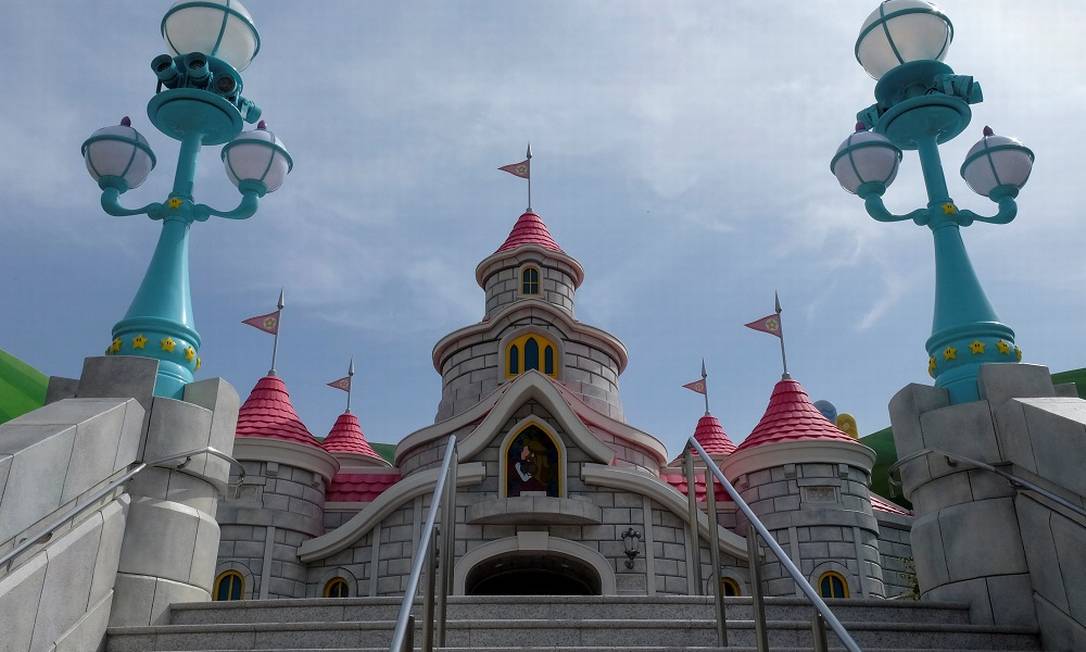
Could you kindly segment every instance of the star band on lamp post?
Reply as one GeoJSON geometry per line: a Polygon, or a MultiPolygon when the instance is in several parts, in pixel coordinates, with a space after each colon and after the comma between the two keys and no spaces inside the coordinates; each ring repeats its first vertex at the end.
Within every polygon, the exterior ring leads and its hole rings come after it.
{"type": "Polygon", "coordinates": [[[831,170],[846,190],[863,198],[868,215],[880,222],[911,221],[931,229],[935,246],[935,303],[932,333],[927,342],[928,368],[937,386],[947,389],[953,404],[979,399],[976,379],[981,363],[1020,361],[1021,352],[1014,344],[1014,331],[999,321],[973,269],[960,234],[960,228],[979,221],[1005,225],[1017,215],[1016,196],[1029,177],[1035,156],[1016,139],[996,135],[986,126],[982,138],[969,152],[959,171],[971,189],[997,203],[997,214],[986,216],[958,208],[948,193],[938,147],[964,131],[971,119],[970,105],[983,101],[980,86],[972,77],[957,75],[943,61],[955,32],[949,18],[932,4],[919,0],[886,0],[866,19],[855,45],[857,60],[877,82],[875,89],[877,103],[859,113],[856,132],[844,141],[831,161],[831,170]],[[881,197],[896,176],[904,149],[918,152],[928,199],[927,206],[903,215],[889,213],[881,197]]]}
{"type": "Polygon", "coordinates": [[[163,222],[161,235],[141,284],[124,318],[114,326],[108,354],[147,356],[159,360],[155,394],[177,398],[202,363],[197,354],[201,343],[193,317],[188,268],[188,237],[190,224],[213,216],[243,220],[255,214],[259,198],[279,188],[292,167],[292,158],[277,137],[260,121],[255,130],[242,132],[243,122],[257,123],[262,112],[252,101],[242,96],[243,81],[240,75],[260,50],[260,39],[248,10],[237,0],[179,0],[165,13],[160,30],[172,54],[157,55],[150,63],[159,83],[146,111],[153,125],[164,134],[181,142],[172,191],[166,201],[128,210],[119,203],[119,195],[142,184],[157,162],[146,139],[124,118],[119,125],[100,129],[83,143],[82,151],[88,171],[102,189],[101,206],[112,216],[144,215],[163,222]],[[224,212],[194,201],[193,186],[200,147],[223,144],[221,155],[228,177],[243,195],[238,207],[224,212]],[[161,346],[147,346],[147,342],[160,342],[161,346]]]}

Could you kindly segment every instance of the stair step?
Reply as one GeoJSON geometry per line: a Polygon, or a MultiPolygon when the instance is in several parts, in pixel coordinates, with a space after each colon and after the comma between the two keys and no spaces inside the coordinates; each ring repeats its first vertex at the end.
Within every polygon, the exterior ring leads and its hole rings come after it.
{"type": "MultiPolygon", "coordinates": [[[[655,618],[659,619],[714,618],[714,608],[712,598],[693,596],[602,598],[598,596],[571,596],[558,600],[548,597],[527,596],[521,597],[494,596],[490,597],[454,597],[450,600],[448,618],[458,620],[493,619],[578,619],[587,614],[599,619],[655,618]]],[[[213,624],[275,622],[318,622],[395,620],[401,603],[394,598],[348,598],[340,599],[266,600],[172,605],[171,624],[213,624]]],[[[827,601],[841,620],[865,622],[969,623],[968,609],[961,604],[848,599],[827,601]]],[[[767,618],[771,620],[806,620],[813,609],[805,600],[794,598],[774,598],[766,600],[767,618]]],[[[751,598],[727,598],[726,611],[729,620],[748,620],[753,618],[751,598]]]]}
{"type": "MultiPolygon", "coordinates": [[[[485,648],[524,650],[543,642],[556,646],[634,650],[639,646],[671,643],[671,647],[696,646],[711,648],[716,643],[715,622],[709,619],[633,619],[524,620],[513,623],[505,619],[484,619],[467,621],[449,620],[448,641],[450,646],[474,649],[485,648]]],[[[387,646],[393,626],[392,620],[371,622],[263,623],[110,628],[107,652],[146,652],[152,650],[286,650],[311,648],[341,650],[387,646]]],[[[1034,629],[938,623],[844,622],[850,633],[863,648],[920,649],[1039,650],[1034,629]]],[[[810,646],[809,621],[769,621],[768,628],[771,646],[810,646]]],[[[732,645],[753,646],[753,622],[748,620],[729,621],[729,638],[732,645]]]]}

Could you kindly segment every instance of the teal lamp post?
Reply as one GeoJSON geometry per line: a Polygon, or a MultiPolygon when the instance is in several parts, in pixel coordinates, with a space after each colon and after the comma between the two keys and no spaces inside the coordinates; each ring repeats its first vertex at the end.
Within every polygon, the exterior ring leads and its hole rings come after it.
{"type": "Polygon", "coordinates": [[[150,64],[159,82],[146,111],[157,130],[181,142],[172,190],[167,199],[130,210],[119,203],[119,195],[142,184],[157,162],[145,138],[134,129],[126,116],[119,125],[100,129],[83,143],[82,151],[88,171],[102,189],[101,206],[111,216],[145,215],[162,223],[162,231],[145,276],[124,318],[115,325],[107,355],[134,355],[155,358],[159,363],[155,394],[178,398],[200,364],[200,339],[193,317],[188,264],[188,238],[191,224],[213,216],[243,220],[255,214],[259,198],[279,187],[294,163],[280,141],[260,122],[255,130],[242,132],[244,122],[257,123],[261,110],[241,95],[243,84],[240,74],[258,53],[261,41],[248,11],[238,0],[181,0],[172,5],[162,20],[161,32],[171,52],[154,58],[150,64]],[[194,201],[194,178],[200,147],[224,144],[221,153],[228,177],[243,195],[238,207],[224,212],[194,201]]]}
{"type": "Polygon", "coordinates": [[[958,75],[942,61],[953,38],[953,25],[935,5],[919,0],[887,0],[866,19],[854,48],[858,61],[877,82],[875,89],[876,104],[858,113],[857,131],[844,141],[831,161],[831,170],[846,190],[862,197],[869,216],[883,223],[910,220],[931,230],[935,243],[936,292],[932,333],[925,345],[929,355],[928,368],[938,387],[946,388],[954,404],[978,399],[976,376],[982,363],[1021,361],[1021,350],[1015,345],[1013,329],[1000,322],[977,278],[962,241],[959,228],[978,222],[1005,224],[1014,219],[1017,211],[1015,197],[1029,178],[1034,154],[1015,139],[996,135],[986,126],[982,138],[968,153],[960,172],[973,191],[994,201],[999,208],[995,215],[986,216],[958,208],[948,193],[938,147],[961,133],[971,121],[970,105],[982,101],[981,86],[970,77],[958,75]],[[917,150],[929,201],[926,206],[901,216],[888,212],[881,197],[896,176],[903,150],[917,150]]]}

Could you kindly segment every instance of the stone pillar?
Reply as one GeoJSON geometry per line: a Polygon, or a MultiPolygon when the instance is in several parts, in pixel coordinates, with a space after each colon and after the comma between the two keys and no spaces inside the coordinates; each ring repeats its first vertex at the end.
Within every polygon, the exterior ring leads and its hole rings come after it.
{"type": "MultiPolygon", "coordinates": [[[[850,598],[882,598],[885,593],[878,542],[878,525],[872,511],[868,487],[871,467],[875,458],[873,451],[857,443],[842,441],[801,440],[763,445],[739,451],[725,459],[723,469],[752,508],[812,585],[827,571],[837,572],[846,579],[850,598]]],[[[789,596],[799,594],[796,584],[773,555],[768,553],[763,569],[766,596],[789,596]]],[[[740,518],[739,533],[746,535],[748,524],[740,518]]]]}
{"type": "MultiPolygon", "coordinates": [[[[225,460],[200,454],[181,469],[175,468],[180,462],[173,462],[169,467],[149,467],[132,480],[128,488],[132,500],[120,556],[110,625],[131,626],[165,623],[170,603],[210,600],[220,533],[215,517],[220,488],[228,481],[231,466],[225,460]]],[[[152,462],[175,454],[210,446],[229,455],[232,451],[239,403],[238,394],[223,379],[211,379],[186,386],[183,401],[153,396],[142,449],[142,461],[152,462]]],[[[144,380],[146,384],[145,401],[154,385],[156,368],[152,365],[144,380]]]]}
{"type": "MultiPolygon", "coordinates": [[[[922,599],[964,602],[970,604],[972,622],[978,624],[1037,626],[1029,570],[1015,506],[1015,491],[1006,480],[986,471],[974,469],[965,464],[950,465],[944,456],[931,454],[902,465],[901,472],[904,494],[914,505],[915,518],[910,537],[922,599]]],[[[977,382],[982,400],[950,406],[946,390],[918,384],[907,385],[891,399],[889,410],[899,460],[923,448],[944,450],[991,464],[1005,462],[992,415],[1012,397],[1052,396],[1054,392],[1047,368],[1031,365],[994,364],[983,366],[977,382]]]]}

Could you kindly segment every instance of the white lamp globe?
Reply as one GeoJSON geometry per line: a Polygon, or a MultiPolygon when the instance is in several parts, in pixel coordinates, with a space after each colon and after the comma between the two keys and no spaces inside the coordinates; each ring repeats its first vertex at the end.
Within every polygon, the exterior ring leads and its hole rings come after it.
{"type": "Polygon", "coordinates": [[[264,185],[266,192],[272,192],[280,187],[293,166],[292,158],[278,138],[267,128],[262,120],[257,129],[240,134],[224,146],[221,154],[229,179],[239,188],[243,182],[258,182],[264,185]]]}
{"type": "Polygon", "coordinates": [[[873,131],[859,130],[847,138],[839,147],[831,162],[831,170],[843,188],[850,193],[857,194],[862,184],[874,182],[881,183],[884,190],[892,183],[896,176],[902,156],[902,151],[884,136],[873,131]]]}
{"type": "Polygon", "coordinates": [[[1034,153],[1015,138],[995,135],[990,127],[984,127],[984,137],[970,149],[960,170],[961,175],[973,191],[988,198],[995,189],[1002,187],[1017,190],[1022,188],[1028,180],[1034,160],[1034,153]]]}
{"type": "Polygon", "coordinates": [[[249,12],[239,0],[178,0],[164,15],[161,26],[162,35],[172,53],[176,55],[197,52],[223,60],[238,71],[244,71],[260,49],[260,39],[249,12]]]}
{"type": "Polygon", "coordinates": [[[887,0],[868,16],[863,25],[855,46],[855,55],[858,61],[873,78],[879,79],[888,71],[904,63],[921,60],[943,61],[953,37],[953,27],[948,17],[933,4],[922,0],[887,0]]]}
{"type": "Polygon", "coordinates": [[[130,126],[130,121],[126,116],[120,125],[105,127],[94,132],[83,144],[81,148],[87,169],[94,180],[99,182],[105,177],[124,180],[125,186],[124,190],[135,188],[142,184],[156,164],[156,159],[146,139],[136,130],[130,126]]]}

